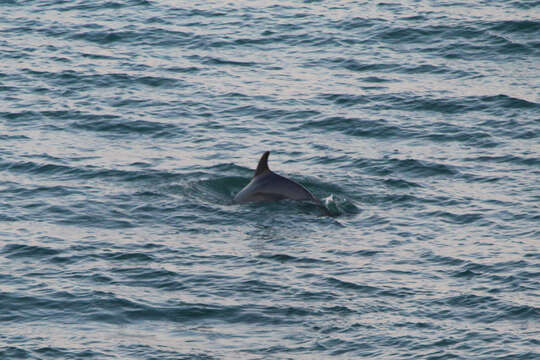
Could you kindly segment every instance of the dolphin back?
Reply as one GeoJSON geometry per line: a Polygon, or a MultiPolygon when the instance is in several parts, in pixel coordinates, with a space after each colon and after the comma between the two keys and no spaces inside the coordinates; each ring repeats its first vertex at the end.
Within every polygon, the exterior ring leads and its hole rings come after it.
{"type": "Polygon", "coordinates": [[[305,200],[308,201],[318,201],[306,188],[299,184],[289,179],[279,175],[272,172],[272,173],[267,175],[268,177],[268,185],[263,189],[271,193],[275,193],[283,195],[286,198],[299,201],[305,200]]]}
{"type": "Polygon", "coordinates": [[[284,199],[290,199],[300,201],[311,201],[320,204],[320,201],[301,185],[291,180],[277,174],[271,171],[268,171],[263,174],[255,177],[234,197],[234,202],[239,203],[255,202],[272,201],[276,201],[284,199]]]}

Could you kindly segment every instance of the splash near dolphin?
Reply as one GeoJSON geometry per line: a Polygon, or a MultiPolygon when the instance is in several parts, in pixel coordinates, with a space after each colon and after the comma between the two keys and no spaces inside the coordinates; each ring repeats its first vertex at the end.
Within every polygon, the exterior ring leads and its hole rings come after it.
{"type": "Polygon", "coordinates": [[[303,186],[291,180],[277,174],[270,170],[268,166],[268,159],[270,152],[266,151],[260,159],[252,179],[234,198],[234,203],[264,202],[288,199],[299,201],[308,201],[316,204],[322,207],[327,215],[328,211],[321,201],[303,186]]]}

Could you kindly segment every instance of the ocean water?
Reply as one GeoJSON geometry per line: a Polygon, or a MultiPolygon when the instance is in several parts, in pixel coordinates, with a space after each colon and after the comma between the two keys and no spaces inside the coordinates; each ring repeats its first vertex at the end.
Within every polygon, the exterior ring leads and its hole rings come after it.
{"type": "Polygon", "coordinates": [[[3,1],[0,9],[0,359],[10,359],[539,359],[540,349],[540,2],[531,0],[501,1],[202,1],[3,1]],[[325,216],[313,204],[289,202],[237,205],[231,199],[250,179],[261,155],[268,149],[271,169],[304,185],[325,202],[333,217],[325,216]]]}

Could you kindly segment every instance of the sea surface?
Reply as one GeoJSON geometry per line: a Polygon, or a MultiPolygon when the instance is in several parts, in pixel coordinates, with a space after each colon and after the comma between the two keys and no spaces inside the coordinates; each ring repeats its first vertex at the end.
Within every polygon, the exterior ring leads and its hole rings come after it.
{"type": "Polygon", "coordinates": [[[532,0],[500,1],[129,1],[0,0],[0,359],[540,359],[540,2],[532,0]],[[235,205],[232,197],[250,181],[261,154],[268,149],[270,169],[304,185],[325,203],[331,217],[314,204],[288,201],[235,205]]]}

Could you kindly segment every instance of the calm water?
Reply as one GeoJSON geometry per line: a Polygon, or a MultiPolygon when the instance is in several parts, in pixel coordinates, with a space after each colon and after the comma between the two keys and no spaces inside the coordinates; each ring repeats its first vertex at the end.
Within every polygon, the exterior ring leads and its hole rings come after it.
{"type": "Polygon", "coordinates": [[[0,359],[302,359],[337,358],[418,359],[539,359],[540,347],[540,1],[498,1],[306,2],[78,1],[13,1],[0,1],[0,359]],[[324,217],[315,205],[290,202],[232,205],[232,198],[249,180],[264,150],[271,150],[270,168],[304,185],[324,201],[335,217],[324,217]]]}

